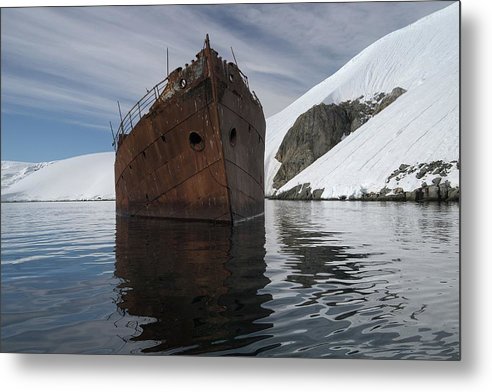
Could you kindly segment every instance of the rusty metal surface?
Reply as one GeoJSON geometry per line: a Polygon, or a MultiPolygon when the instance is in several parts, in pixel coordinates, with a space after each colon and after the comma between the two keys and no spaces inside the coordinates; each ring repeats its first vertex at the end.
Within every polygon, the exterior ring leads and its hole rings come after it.
{"type": "Polygon", "coordinates": [[[123,132],[117,135],[115,171],[117,213],[123,215],[220,221],[232,222],[258,215],[264,212],[264,187],[263,183],[264,161],[265,121],[261,104],[248,88],[247,81],[235,64],[223,61],[207,44],[205,49],[197,54],[197,59],[183,69],[179,68],[170,74],[166,86],[149,109],[127,135],[123,132]]]}

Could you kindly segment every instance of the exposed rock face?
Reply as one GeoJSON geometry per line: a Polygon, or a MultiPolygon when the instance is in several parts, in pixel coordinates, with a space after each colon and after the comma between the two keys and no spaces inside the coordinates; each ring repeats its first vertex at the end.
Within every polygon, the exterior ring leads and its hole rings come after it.
{"type": "Polygon", "coordinates": [[[407,91],[403,88],[397,87],[391,91],[391,93],[383,97],[377,107],[373,115],[376,115],[392,103],[400,96],[407,91]]]}
{"type": "Polygon", "coordinates": [[[274,179],[274,187],[279,188],[296,175],[337,144],[344,136],[349,134],[351,130],[351,121],[346,111],[341,107],[337,105],[329,105],[321,104],[315,106],[299,117],[291,128],[287,133],[275,157],[282,164],[274,179]]]}
{"type": "Polygon", "coordinates": [[[442,202],[459,201],[459,187],[451,187],[449,182],[445,181],[439,185],[428,185],[424,182],[421,187],[411,191],[404,192],[402,188],[393,189],[391,193],[387,194],[384,194],[380,192],[375,192],[362,195],[361,200],[374,201],[413,201],[417,202],[432,201],[442,202]]]}
{"type": "Polygon", "coordinates": [[[424,183],[423,186],[412,191],[405,191],[401,188],[396,188],[392,190],[383,187],[379,192],[371,192],[363,194],[359,197],[342,195],[334,199],[322,199],[322,194],[325,189],[317,189],[313,191],[309,183],[299,185],[287,191],[275,195],[271,197],[272,199],[291,200],[351,200],[374,201],[405,201],[424,202],[428,201],[447,202],[458,202],[460,197],[460,188],[450,186],[449,182],[445,181],[439,185],[428,185],[424,183]]]}
{"type": "MultiPolygon", "coordinates": [[[[445,162],[440,160],[426,163],[421,163],[414,165],[402,164],[387,177],[386,181],[386,185],[378,191],[374,192],[366,192],[356,197],[352,195],[342,195],[329,200],[352,200],[375,201],[412,201],[416,202],[431,201],[445,202],[454,201],[459,201],[460,195],[460,190],[459,186],[451,186],[451,184],[446,178],[451,170],[455,168],[459,171],[459,161],[455,161],[445,162]],[[425,177],[428,181],[422,181],[418,188],[411,190],[405,190],[398,184],[407,176],[412,176],[418,179],[425,177]]],[[[312,190],[310,183],[306,183],[281,193],[276,193],[273,198],[277,199],[300,200],[321,200],[324,189],[318,189],[312,190]]]]}
{"type": "Polygon", "coordinates": [[[313,191],[311,188],[310,183],[304,183],[306,184],[299,185],[287,191],[277,195],[271,197],[272,199],[293,200],[321,200],[321,196],[324,190],[325,189],[317,189],[313,191]]]}
{"type": "Polygon", "coordinates": [[[455,161],[445,162],[441,160],[425,163],[421,163],[417,165],[410,165],[402,164],[387,178],[386,183],[388,183],[393,179],[398,181],[406,176],[416,172],[415,176],[418,180],[429,174],[436,175],[443,177],[447,176],[455,164],[459,171],[459,162],[455,161]]]}
{"type": "Polygon", "coordinates": [[[284,138],[275,157],[282,164],[273,181],[274,187],[278,189],[320,157],[331,149],[348,135],[353,132],[366,122],[374,115],[382,110],[397,99],[405,90],[397,86],[390,94],[379,93],[370,100],[362,101],[363,97],[350,101],[327,105],[322,103],[313,107],[299,116],[284,138]]]}

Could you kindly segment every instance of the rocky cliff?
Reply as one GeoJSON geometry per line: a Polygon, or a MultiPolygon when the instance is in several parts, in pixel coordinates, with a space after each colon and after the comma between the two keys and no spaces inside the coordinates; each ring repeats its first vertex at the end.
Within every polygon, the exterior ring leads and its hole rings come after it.
{"type": "Polygon", "coordinates": [[[320,157],[330,150],[352,132],[356,130],[373,116],[388,106],[406,91],[400,87],[396,87],[389,94],[378,93],[371,99],[364,101],[362,96],[355,100],[350,100],[336,104],[326,104],[322,103],[314,106],[306,112],[300,115],[285,136],[275,157],[282,164],[273,180],[274,188],[278,189],[320,157]]]}
{"type": "Polygon", "coordinates": [[[458,198],[460,178],[459,161],[460,122],[459,87],[459,32],[460,10],[457,2],[379,40],[365,49],[336,72],[312,88],[282,111],[267,119],[267,132],[265,150],[265,194],[269,197],[288,196],[294,198],[344,199],[453,200],[458,198]],[[397,85],[407,90],[402,96],[397,89],[391,93],[397,85]],[[327,152],[318,157],[322,150],[327,152]]]}

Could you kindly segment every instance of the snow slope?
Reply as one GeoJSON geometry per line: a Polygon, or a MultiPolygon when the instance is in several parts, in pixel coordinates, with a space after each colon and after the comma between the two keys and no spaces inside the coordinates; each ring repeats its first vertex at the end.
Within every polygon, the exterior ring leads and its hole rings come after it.
{"type": "Polygon", "coordinates": [[[1,161],[1,187],[6,188],[19,181],[23,178],[32,173],[51,163],[52,162],[32,163],[27,162],[7,161],[1,161]]]}
{"type": "MultiPolygon", "coordinates": [[[[389,93],[394,87],[403,87],[407,92],[282,187],[280,191],[288,190],[299,184],[310,182],[312,190],[324,188],[323,198],[346,196],[360,196],[361,192],[379,191],[385,184],[385,180],[401,163],[414,164],[439,160],[450,161],[459,159],[459,4],[455,3],[450,6],[382,38],[361,52],[337,72],[313,88],[285,109],[267,120],[267,131],[265,161],[266,194],[271,195],[274,191],[272,183],[280,164],[274,157],[285,135],[298,116],[320,102],[336,103],[357,98],[362,95],[369,98],[379,92],[389,93]]],[[[419,186],[421,181],[406,179],[404,186],[411,190],[419,186]]],[[[458,185],[458,173],[456,169],[448,176],[452,185],[458,185]]]]}
{"type": "Polygon", "coordinates": [[[22,163],[2,162],[2,201],[44,201],[67,200],[88,200],[115,199],[114,186],[114,152],[108,152],[79,156],[54,162],[37,164],[41,166],[38,170],[32,171],[21,178],[19,174],[24,170],[22,163]],[[7,180],[4,184],[4,166],[7,180]],[[12,181],[13,178],[18,181],[12,181]]]}
{"type": "MultiPolygon", "coordinates": [[[[266,195],[274,193],[272,182],[280,164],[274,157],[285,135],[299,115],[321,102],[336,103],[363,96],[369,98],[380,92],[388,93],[397,86],[408,91],[282,187],[280,191],[288,190],[299,184],[310,183],[312,189],[324,189],[323,198],[358,196],[366,192],[376,192],[386,185],[390,188],[401,187],[409,191],[420,186],[423,180],[429,184],[432,179],[431,175],[419,179],[409,176],[386,184],[385,180],[402,164],[414,165],[440,160],[447,162],[459,160],[459,3],[455,4],[428,16],[405,28],[387,35],[361,52],[337,72],[313,88],[285,109],[267,120],[265,163],[266,195]]],[[[55,162],[35,164],[16,162],[2,162],[2,201],[33,201],[114,199],[114,152],[80,156],[55,162]]],[[[446,179],[454,186],[458,185],[459,173],[455,166],[446,179]]]]}

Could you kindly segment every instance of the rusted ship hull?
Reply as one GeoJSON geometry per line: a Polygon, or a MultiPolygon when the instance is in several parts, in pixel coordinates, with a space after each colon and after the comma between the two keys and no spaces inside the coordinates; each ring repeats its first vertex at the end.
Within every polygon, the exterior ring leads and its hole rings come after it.
{"type": "MultiPolygon", "coordinates": [[[[117,150],[115,166],[116,200],[117,213],[123,215],[232,222],[250,218],[262,214],[264,210],[264,155],[265,121],[261,105],[254,94],[249,91],[247,81],[235,64],[223,61],[210,47],[207,40],[205,49],[198,53],[197,59],[183,69],[177,69],[170,74],[162,93],[158,88],[155,93],[156,99],[148,113],[143,115],[139,106],[138,120],[129,133],[124,132],[125,120],[123,121],[115,141],[117,150]]],[[[131,124],[135,122],[129,112],[131,124]]]]}

